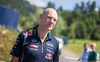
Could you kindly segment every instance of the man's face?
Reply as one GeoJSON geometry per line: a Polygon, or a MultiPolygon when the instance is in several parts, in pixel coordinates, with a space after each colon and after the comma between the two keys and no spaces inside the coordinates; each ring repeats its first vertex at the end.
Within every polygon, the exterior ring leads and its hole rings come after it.
{"type": "Polygon", "coordinates": [[[95,46],[94,45],[90,45],[91,49],[95,49],[95,46]]]}
{"type": "Polygon", "coordinates": [[[48,11],[47,13],[41,15],[40,19],[40,23],[42,27],[50,31],[51,30],[53,29],[57,21],[57,19],[58,17],[56,12],[51,10],[52,11],[48,11]]]}
{"type": "Polygon", "coordinates": [[[89,46],[87,45],[89,44],[85,44],[84,47],[85,50],[87,50],[89,46]]]}

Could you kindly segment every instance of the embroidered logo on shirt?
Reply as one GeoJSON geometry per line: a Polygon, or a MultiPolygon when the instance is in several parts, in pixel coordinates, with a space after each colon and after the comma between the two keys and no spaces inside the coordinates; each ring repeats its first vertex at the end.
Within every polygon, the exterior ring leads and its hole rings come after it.
{"type": "Polygon", "coordinates": [[[33,43],[36,42],[38,41],[34,39],[31,40],[33,43]]]}
{"type": "Polygon", "coordinates": [[[34,48],[38,48],[38,45],[30,44],[29,43],[29,47],[34,48]]]}
{"type": "Polygon", "coordinates": [[[45,58],[51,60],[52,59],[52,55],[49,53],[47,54],[46,54],[45,58]]]}
{"type": "Polygon", "coordinates": [[[32,35],[32,31],[28,30],[30,31],[28,31],[25,33],[23,33],[25,37],[26,38],[28,38],[26,37],[32,35]]]}
{"type": "Polygon", "coordinates": [[[53,52],[53,51],[49,49],[45,49],[49,52],[53,52]]]}
{"type": "Polygon", "coordinates": [[[53,47],[53,44],[49,42],[48,41],[46,45],[49,46],[53,47]]]}

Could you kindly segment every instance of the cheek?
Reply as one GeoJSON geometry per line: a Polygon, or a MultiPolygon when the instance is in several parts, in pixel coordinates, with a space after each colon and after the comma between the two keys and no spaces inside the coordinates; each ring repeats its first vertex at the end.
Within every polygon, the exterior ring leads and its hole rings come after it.
{"type": "Polygon", "coordinates": [[[94,48],[92,47],[91,47],[92,49],[94,48]]]}
{"type": "Polygon", "coordinates": [[[54,26],[56,23],[57,22],[54,22],[54,26]]]}
{"type": "Polygon", "coordinates": [[[42,19],[41,23],[43,24],[47,23],[45,19],[42,19]]]}

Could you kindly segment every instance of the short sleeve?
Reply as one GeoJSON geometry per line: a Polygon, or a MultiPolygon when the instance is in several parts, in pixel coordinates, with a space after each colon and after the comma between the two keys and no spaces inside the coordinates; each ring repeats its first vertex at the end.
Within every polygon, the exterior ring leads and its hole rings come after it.
{"type": "Polygon", "coordinates": [[[19,34],[13,47],[10,53],[10,54],[14,56],[19,57],[22,55],[22,51],[23,47],[22,49],[23,45],[24,37],[22,33],[20,34],[19,34]]]}

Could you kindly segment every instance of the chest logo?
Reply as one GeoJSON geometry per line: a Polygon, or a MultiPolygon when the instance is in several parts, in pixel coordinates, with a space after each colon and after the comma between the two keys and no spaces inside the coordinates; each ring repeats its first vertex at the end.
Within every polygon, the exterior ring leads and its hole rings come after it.
{"type": "Polygon", "coordinates": [[[29,44],[29,47],[34,48],[38,48],[38,45],[33,44],[29,44]]]}
{"type": "Polygon", "coordinates": [[[47,54],[46,54],[45,58],[51,60],[52,59],[52,55],[49,53],[47,54]]]}

